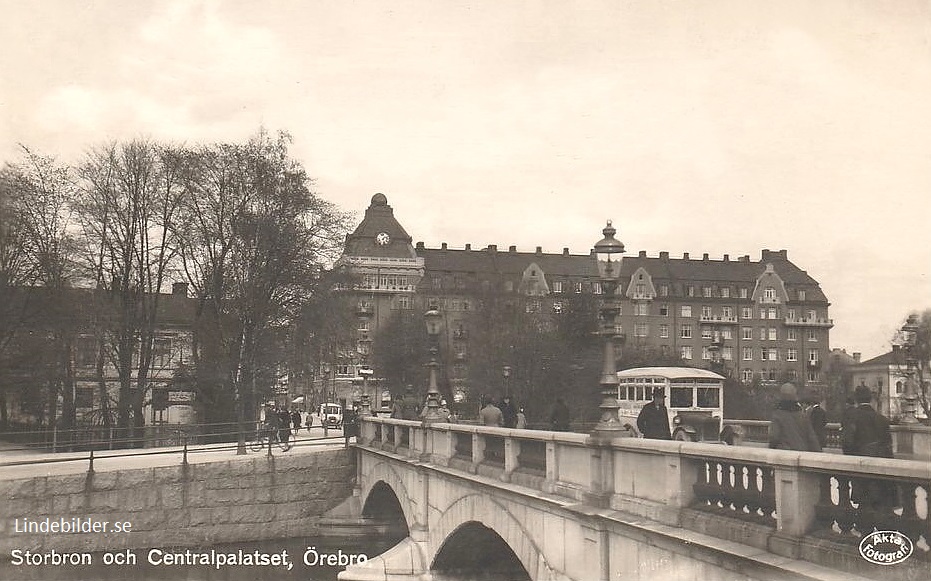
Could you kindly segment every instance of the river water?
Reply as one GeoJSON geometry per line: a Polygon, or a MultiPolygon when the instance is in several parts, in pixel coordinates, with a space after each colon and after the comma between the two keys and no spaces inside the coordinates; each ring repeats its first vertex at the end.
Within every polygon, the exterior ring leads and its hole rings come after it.
{"type": "Polygon", "coordinates": [[[368,557],[377,556],[395,544],[399,540],[363,538],[337,539],[291,538],[245,543],[218,544],[211,547],[182,548],[162,547],[87,554],[70,553],[72,559],[91,560],[90,564],[77,564],[55,563],[63,558],[60,552],[58,558],[48,552],[39,555],[0,555],[0,580],[7,581],[250,581],[270,579],[274,580],[331,581],[337,579],[337,574],[345,568],[345,563],[361,555],[368,557]],[[246,564],[216,565],[223,560],[237,559],[246,564]],[[121,561],[134,560],[135,564],[105,564],[105,561],[121,561]],[[200,559],[209,559],[213,564],[195,564],[200,559]],[[249,564],[250,561],[266,561],[269,564],[249,564]],[[41,564],[29,564],[34,560],[47,561],[41,564]],[[189,562],[173,565],[172,560],[189,562]],[[285,560],[291,567],[279,563],[285,560]]]}

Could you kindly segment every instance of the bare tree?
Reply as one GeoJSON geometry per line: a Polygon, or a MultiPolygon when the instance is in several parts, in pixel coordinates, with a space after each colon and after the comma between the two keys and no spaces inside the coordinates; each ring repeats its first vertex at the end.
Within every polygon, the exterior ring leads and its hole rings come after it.
{"type": "MultiPolygon", "coordinates": [[[[63,289],[69,287],[73,277],[74,239],[72,231],[71,205],[74,195],[74,186],[70,169],[48,156],[39,155],[23,145],[21,162],[5,167],[0,178],[0,282],[2,298],[0,358],[12,343],[18,343],[19,358],[34,359],[38,352],[44,372],[35,375],[45,379],[30,386],[34,391],[37,385],[44,389],[45,404],[37,407],[38,416],[49,418],[50,425],[56,425],[58,417],[58,400],[61,395],[63,406],[60,427],[69,428],[74,426],[74,377],[71,356],[76,328],[72,317],[63,316],[63,289]],[[28,328],[31,333],[27,348],[22,337],[14,342],[16,334],[28,328]]],[[[6,404],[4,400],[2,418],[6,422],[6,404]]],[[[13,366],[8,360],[5,370],[13,366]]]]}
{"type": "Polygon", "coordinates": [[[175,255],[174,224],[181,204],[182,192],[178,177],[182,167],[180,156],[169,147],[142,140],[108,145],[91,151],[81,168],[81,190],[77,206],[84,235],[84,263],[88,276],[102,292],[103,303],[99,315],[98,334],[104,348],[100,351],[116,369],[119,385],[117,405],[117,423],[130,436],[139,436],[144,425],[143,409],[149,392],[149,381],[160,294],[175,255]]]}
{"type": "Polygon", "coordinates": [[[270,390],[287,358],[285,353],[277,353],[282,338],[315,291],[322,265],[335,259],[348,226],[348,217],[309,189],[311,182],[302,166],[288,156],[289,136],[280,133],[275,140],[262,130],[246,144],[209,146],[188,154],[191,169],[186,178],[185,221],[177,233],[184,272],[198,299],[201,328],[210,330],[202,334],[198,351],[213,356],[200,358],[198,367],[203,389],[218,401],[232,401],[240,425],[253,416],[257,399],[270,390]]]}

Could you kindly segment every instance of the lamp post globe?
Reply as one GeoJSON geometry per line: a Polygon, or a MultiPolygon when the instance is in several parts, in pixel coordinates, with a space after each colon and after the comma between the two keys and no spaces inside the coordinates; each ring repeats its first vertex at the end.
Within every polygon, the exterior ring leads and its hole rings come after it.
{"type": "Polygon", "coordinates": [[[599,269],[603,298],[600,310],[603,326],[602,334],[604,338],[604,355],[603,370],[600,382],[602,400],[600,405],[601,415],[593,433],[601,437],[608,438],[619,436],[625,431],[619,420],[617,394],[618,383],[615,356],[615,344],[616,332],[615,319],[619,312],[619,306],[615,295],[618,285],[618,277],[620,273],[620,256],[624,251],[624,245],[615,238],[616,230],[609,219],[602,232],[603,238],[595,244],[594,249],[599,269]],[[612,261],[612,255],[618,255],[618,260],[612,261]]]}
{"type": "Polygon", "coordinates": [[[429,369],[429,383],[427,395],[427,410],[423,417],[423,423],[429,423],[445,421],[439,412],[440,394],[438,390],[436,370],[439,365],[437,361],[438,348],[437,346],[442,324],[442,316],[436,306],[431,305],[424,315],[425,324],[430,345],[429,349],[430,361],[427,365],[429,369]]]}

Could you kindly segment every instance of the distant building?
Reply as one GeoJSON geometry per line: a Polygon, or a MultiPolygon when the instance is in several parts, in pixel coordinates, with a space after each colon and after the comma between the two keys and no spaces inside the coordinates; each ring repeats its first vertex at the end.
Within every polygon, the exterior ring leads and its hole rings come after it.
{"type": "MultiPolygon", "coordinates": [[[[897,419],[902,415],[904,398],[906,394],[909,377],[905,354],[899,345],[893,345],[893,350],[863,362],[852,367],[852,383],[854,387],[864,385],[870,388],[877,406],[877,410],[891,419],[897,419]]],[[[917,417],[923,418],[924,414],[919,405],[916,413],[917,417]]]]}
{"type": "MultiPolygon", "coordinates": [[[[622,255],[618,293],[622,308],[617,324],[628,342],[656,347],[694,367],[717,367],[744,382],[777,383],[791,378],[803,385],[821,385],[824,361],[830,353],[830,304],[817,281],[789,260],[786,251],[763,250],[757,262],[746,256],[713,260],[706,253],[699,258],[672,258],[667,251],[651,257],[644,250],[633,256],[622,255]]],[[[412,246],[412,239],[396,219],[384,195],[376,193],[359,226],[348,236],[342,262],[362,279],[352,294],[357,299],[359,332],[355,367],[362,365],[370,341],[393,311],[437,305],[446,317],[446,327],[454,353],[467,353],[469,331],[466,313],[479,307],[478,298],[489,293],[516,297],[527,311],[561,313],[570,297],[581,294],[602,295],[598,260],[593,254],[545,253],[540,246],[532,252],[519,252],[514,245],[503,251],[493,244],[473,249],[469,243],[463,248],[426,248],[422,242],[412,246]]],[[[351,364],[339,371],[349,379],[357,373],[351,364]]],[[[460,389],[468,390],[463,374],[458,380],[460,389]]]]}
{"type": "MultiPolygon", "coordinates": [[[[116,307],[109,300],[110,294],[106,291],[84,288],[49,289],[42,287],[7,287],[8,294],[14,294],[23,306],[25,312],[7,350],[1,382],[4,419],[13,423],[36,424],[50,413],[50,401],[37,399],[37,385],[46,384],[43,389],[73,389],[76,426],[103,425],[102,415],[108,408],[115,418],[119,389],[119,378],[112,354],[106,347],[106,321],[113,320],[116,307]],[[36,361],[30,354],[40,354],[44,361],[36,361]]],[[[191,361],[195,316],[195,301],[187,296],[187,284],[176,283],[172,293],[159,293],[152,358],[148,384],[151,389],[144,401],[145,423],[194,423],[194,392],[174,386],[172,380],[176,371],[191,361]]],[[[138,349],[132,359],[132,374],[135,379],[140,364],[138,349]]],[[[59,392],[56,403],[56,418],[62,414],[64,394],[59,392]]]]}

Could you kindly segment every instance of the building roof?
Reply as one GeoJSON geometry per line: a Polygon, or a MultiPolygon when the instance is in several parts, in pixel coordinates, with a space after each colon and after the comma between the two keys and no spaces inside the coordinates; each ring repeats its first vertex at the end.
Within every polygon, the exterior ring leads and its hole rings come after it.
{"type": "Polygon", "coordinates": [[[640,367],[620,371],[616,373],[619,379],[644,376],[660,377],[668,379],[677,379],[694,378],[724,380],[723,376],[705,369],[680,367],[640,367]]]}
{"type": "Polygon", "coordinates": [[[893,349],[893,350],[870,359],[859,364],[857,367],[893,366],[892,365],[900,366],[905,364],[905,356],[903,352],[898,349],[893,349]]]}

